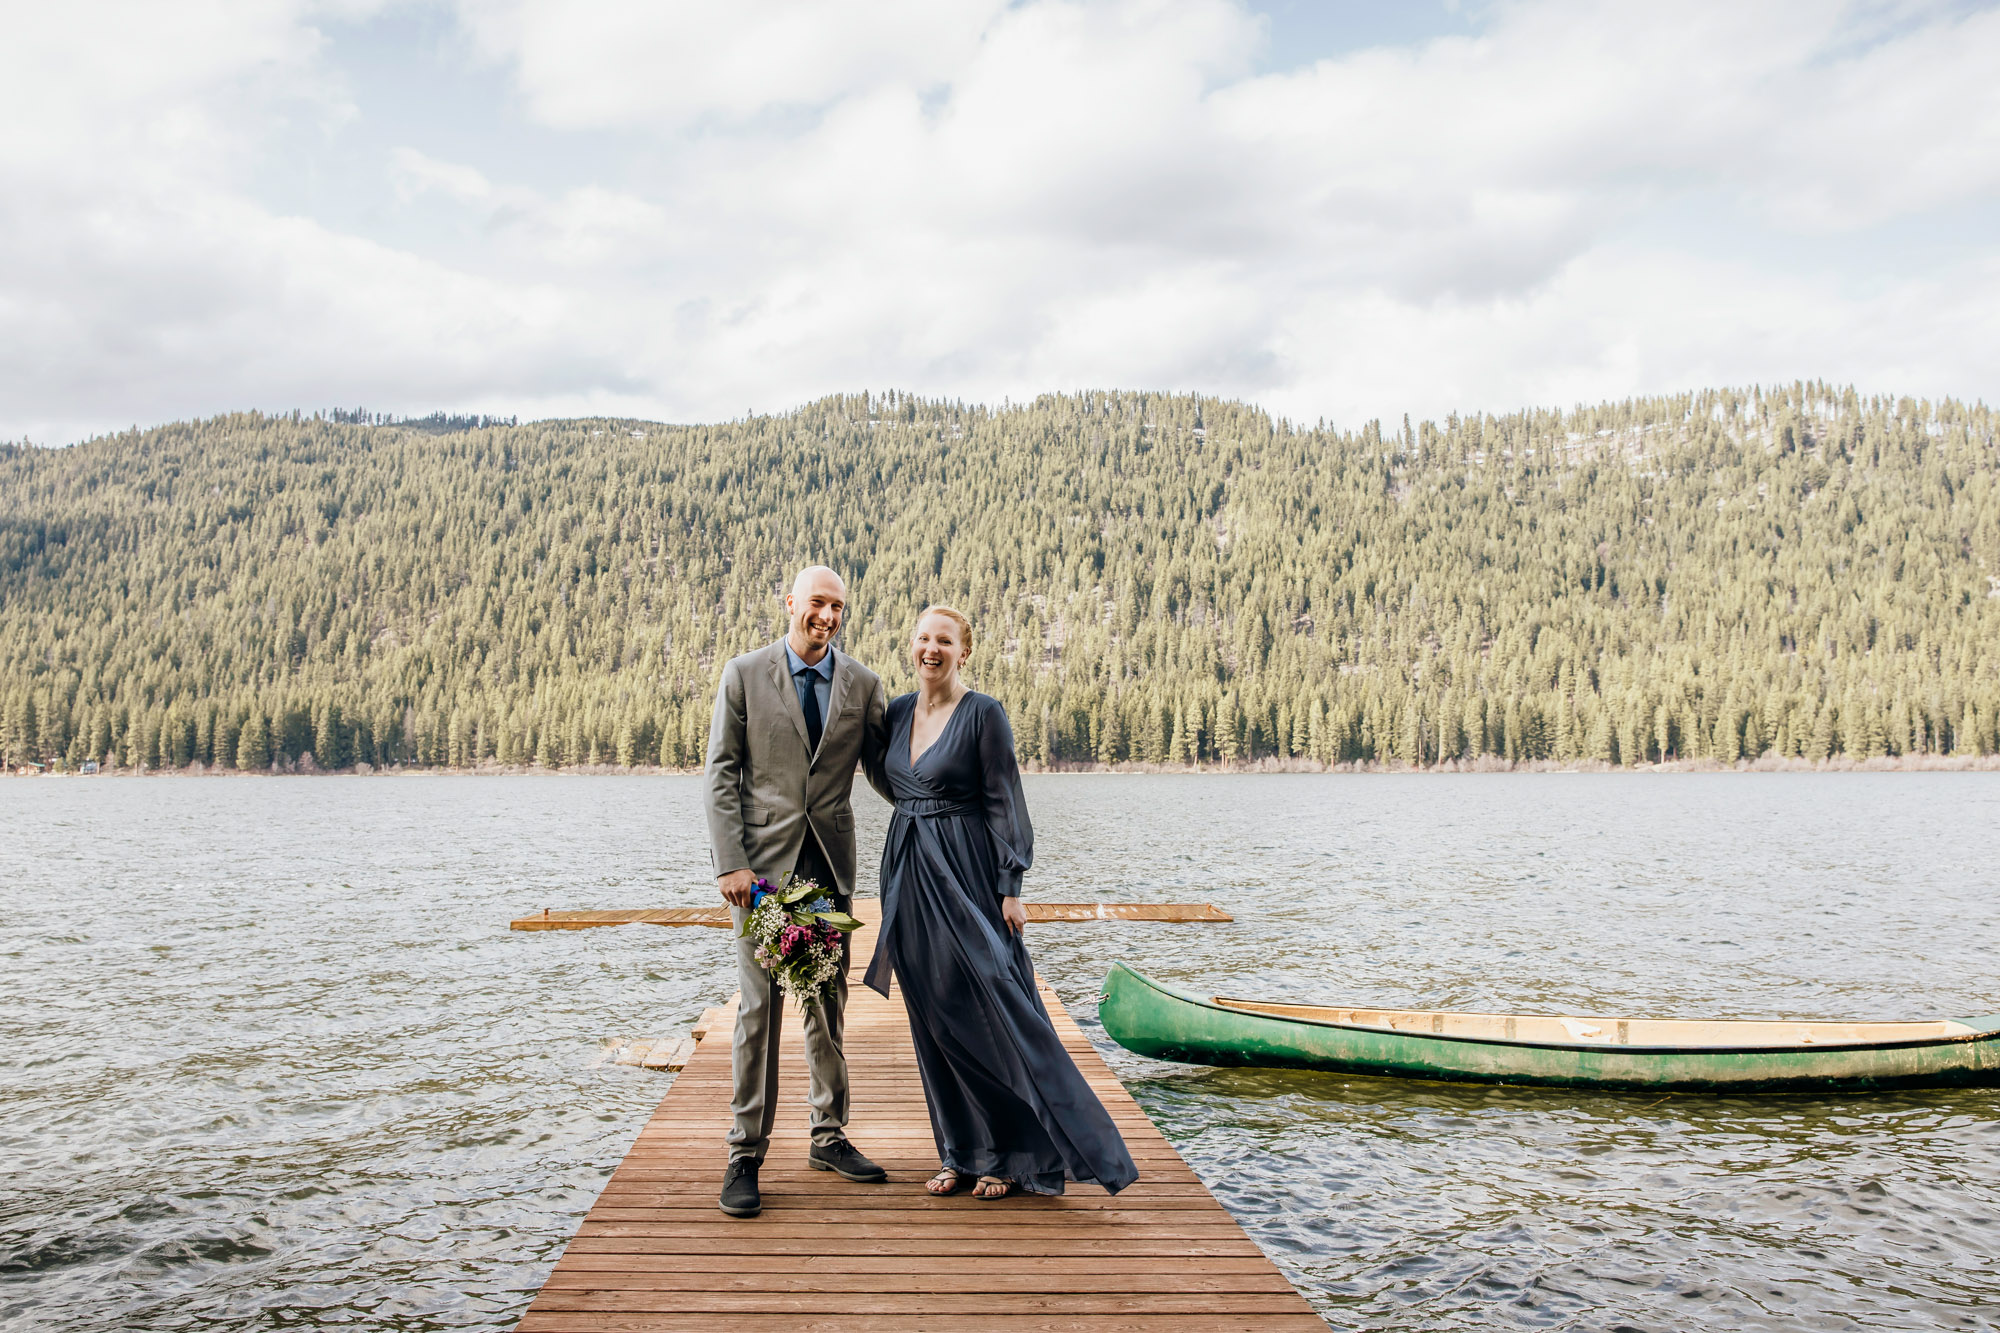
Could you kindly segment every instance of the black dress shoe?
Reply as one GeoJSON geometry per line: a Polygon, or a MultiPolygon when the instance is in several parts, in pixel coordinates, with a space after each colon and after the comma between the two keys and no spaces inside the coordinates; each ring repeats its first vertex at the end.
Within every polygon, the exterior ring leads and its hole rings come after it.
{"type": "Polygon", "coordinates": [[[719,1201],[720,1210],[733,1217],[745,1218],[758,1216],[761,1211],[761,1197],[758,1181],[759,1162],[749,1157],[736,1157],[729,1164],[719,1201]]]}
{"type": "Polygon", "coordinates": [[[885,1170],[864,1156],[843,1138],[823,1146],[816,1143],[809,1148],[808,1164],[812,1169],[833,1172],[848,1180],[861,1183],[885,1183],[888,1177],[885,1170]]]}

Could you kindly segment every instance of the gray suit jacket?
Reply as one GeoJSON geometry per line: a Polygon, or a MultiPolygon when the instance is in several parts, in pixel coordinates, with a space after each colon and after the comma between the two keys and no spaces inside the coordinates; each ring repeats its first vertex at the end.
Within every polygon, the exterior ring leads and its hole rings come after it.
{"type": "Polygon", "coordinates": [[[816,836],[843,895],[854,892],[857,859],[850,799],[857,763],[879,791],[887,789],[882,760],[887,746],[885,691],[878,677],[844,652],[837,652],[820,748],[809,752],[805,722],[789,672],[784,640],[731,659],[724,667],[716,698],[707,755],[705,807],[715,875],[746,868],[774,881],[794,868],[809,830],[816,836]]]}

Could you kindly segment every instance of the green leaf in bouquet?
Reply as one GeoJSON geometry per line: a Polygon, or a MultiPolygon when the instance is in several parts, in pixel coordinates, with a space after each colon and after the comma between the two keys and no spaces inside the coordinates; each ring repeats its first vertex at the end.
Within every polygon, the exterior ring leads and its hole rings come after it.
{"type": "Polygon", "coordinates": [[[795,877],[788,881],[786,888],[779,894],[779,901],[783,906],[806,899],[817,894],[829,892],[810,880],[803,880],[795,877]]]}
{"type": "Polygon", "coordinates": [[[840,931],[850,933],[860,928],[863,923],[847,913],[836,911],[809,914],[812,918],[832,925],[840,931]]]}

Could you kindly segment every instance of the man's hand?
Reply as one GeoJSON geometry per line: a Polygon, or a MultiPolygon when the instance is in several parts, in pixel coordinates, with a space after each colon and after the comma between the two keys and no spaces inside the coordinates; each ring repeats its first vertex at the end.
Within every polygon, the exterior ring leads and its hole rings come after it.
{"type": "Polygon", "coordinates": [[[720,892],[725,902],[733,906],[750,907],[754,899],[756,878],[752,870],[746,868],[733,871],[717,878],[720,892]]]}
{"type": "Polygon", "coordinates": [[[1001,905],[1003,921],[1012,932],[1018,935],[1023,931],[1027,922],[1025,910],[1019,897],[1015,896],[1003,897],[1001,905]]]}

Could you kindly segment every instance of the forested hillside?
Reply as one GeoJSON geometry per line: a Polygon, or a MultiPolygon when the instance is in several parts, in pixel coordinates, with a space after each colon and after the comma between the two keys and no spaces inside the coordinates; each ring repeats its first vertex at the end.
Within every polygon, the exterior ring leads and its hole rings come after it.
{"type": "Polygon", "coordinates": [[[849,575],[853,608],[844,646],[907,689],[902,643],[912,613],[928,599],[955,602],[979,622],[969,679],[1008,705],[1026,762],[1433,761],[1484,756],[1641,762],[1667,757],[1994,752],[2000,736],[2000,462],[1990,410],[1802,385],[1344,432],[1293,427],[1237,402],[1098,392],[994,409],[900,397],[832,397],[786,415],[692,428],[623,421],[401,423],[239,415],[98,439],[66,449],[0,448],[0,744],[9,763],[278,766],[700,763],[719,664],[781,631],[780,589],[799,564],[823,560],[849,575]]]}

